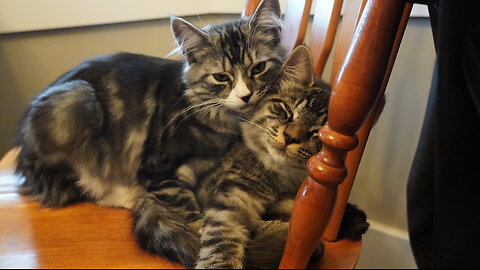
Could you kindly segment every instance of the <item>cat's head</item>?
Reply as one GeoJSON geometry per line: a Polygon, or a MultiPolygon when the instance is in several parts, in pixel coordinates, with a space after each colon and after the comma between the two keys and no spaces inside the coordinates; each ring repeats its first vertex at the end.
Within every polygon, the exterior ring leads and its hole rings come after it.
{"type": "Polygon", "coordinates": [[[192,104],[206,103],[215,107],[215,103],[221,108],[242,113],[252,108],[261,98],[272,84],[273,80],[278,76],[278,72],[284,59],[285,52],[280,42],[280,8],[278,0],[263,0],[252,17],[245,17],[219,24],[209,25],[201,29],[180,18],[173,17],[171,21],[172,31],[178,44],[187,61],[184,80],[187,85],[186,95],[192,104]]]}
{"type": "Polygon", "coordinates": [[[266,165],[278,168],[285,168],[285,166],[304,168],[307,160],[321,149],[321,143],[318,137],[318,129],[326,123],[330,90],[316,87],[312,71],[312,62],[310,52],[306,46],[300,46],[295,49],[282,66],[276,93],[268,96],[260,103],[257,110],[247,122],[242,123],[242,135],[248,147],[254,151],[266,165]]]}

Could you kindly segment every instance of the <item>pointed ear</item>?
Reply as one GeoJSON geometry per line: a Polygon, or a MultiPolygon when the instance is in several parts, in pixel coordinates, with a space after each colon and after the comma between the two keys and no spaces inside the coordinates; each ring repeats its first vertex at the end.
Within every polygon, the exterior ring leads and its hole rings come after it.
{"type": "Polygon", "coordinates": [[[313,72],[312,59],[310,51],[307,46],[303,45],[298,45],[289,56],[283,65],[281,71],[280,83],[283,84],[283,83],[294,84],[304,87],[311,87],[314,83],[314,79],[313,72]]]}
{"type": "Polygon", "coordinates": [[[249,21],[249,25],[252,30],[260,27],[261,28],[274,29],[279,31],[281,27],[281,12],[280,5],[278,0],[263,0],[258,6],[256,10],[249,21]]]}
{"type": "Polygon", "coordinates": [[[206,43],[210,43],[208,34],[185,20],[178,17],[172,16],[170,17],[171,23],[171,29],[177,43],[181,48],[182,52],[187,55],[195,48],[201,45],[205,45],[206,43]]]}

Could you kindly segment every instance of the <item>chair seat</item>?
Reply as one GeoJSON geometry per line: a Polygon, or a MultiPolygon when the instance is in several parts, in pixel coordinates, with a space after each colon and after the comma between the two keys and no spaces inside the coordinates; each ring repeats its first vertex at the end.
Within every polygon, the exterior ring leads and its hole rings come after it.
{"type": "MultiPolygon", "coordinates": [[[[138,247],[131,233],[132,221],[128,210],[98,206],[90,203],[82,203],[58,209],[46,208],[41,207],[38,202],[31,202],[25,197],[18,195],[16,187],[17,178],[12,174],[14,161],[19,151],[11,150],[0,162],[0,228],[0,268],[155,268],[180,269],[182,266],[149,254],[138,247]]],[[[361,246],[361,241],[355,241],[341,240],[341,241],[325,243],[325,253],[321,260],[311,265],[312,268],[353,268],[358,258],[361,246]]]]}

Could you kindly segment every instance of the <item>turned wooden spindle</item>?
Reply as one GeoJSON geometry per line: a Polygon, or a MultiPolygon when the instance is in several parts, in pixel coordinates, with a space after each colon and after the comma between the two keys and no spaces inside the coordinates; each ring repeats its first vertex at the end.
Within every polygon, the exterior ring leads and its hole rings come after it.
{"type": "Polygon", "coordinates": [[[355,0],[353,1],[346,1],[343,8],[344,10],[342,18],[342,22],[339,29],[336,40],[335,51],[333,57],[331,75],[329,81],[332,83],[336,81],[338,74],[339,70],[345,59],[346,54],[352,40],[354,32],[356,28],[359,21],[367,0],[355,0]]]}
{"type": "Polygon", "coordinates": [[[337,28],[340,17],[342,7],[344,0],[321,0],[316,3],[315,13],[313,21],[309,46],[312,52],[312,58],[314,62],[314,71],[315,75],[321,78],[334,43],[334,40],[337,32],[337,28]]]}
{"type": "Polygon", "coordinates": [[[347,154],[345,162],[348,169],[347,176],[343,182],[338,188],[338,192],[336,204],[328,225],[323,235],[326,240],[333,241],[337,240],[338,231],[344,214],[345,209],[354,181],[370,132],[375,122],[382,110],[385,101],[384,98],[384,93],[388,83],[393,67],[410,15],[413,4],[409,2],[405,4],[401,20],[397,32],[389,61],[379,94],[377,98],[374,106],[366,119],[357,134],[359,141],[359,145],[352,151],[347,154]]]}
{"type": "Polygon", "coordinates": [[[295,2],[287,1],[285,15],[283,19],[284,24],[282,28],[281,36],[283,45],[288,52],[292,51],[295,47],[303,43],[305,37],[306,31],[309,21],[310,10],[312,5],[312,0],[295,0],[295,2]]]}
{"type": "Polygon", "coordinates": [[[329,109],[329,120],[327,125],[320,130],[319,134],[323,144],[322,150],[310,159],[307,166],[309,174],[297,195],[291,219],[289,233],[285,250],[280,266],[281,269],[300,268],[305,268],[312,253],[319,242],[331,215],[336,200],[338,185],[342,183],[347,173],[345,165],[345,154],[357,146],[358,140],[355,134],[363,123],[371,109],[379,93],[384,77],[405,3],[398,0],[370,0],[366,5],[354,35],[353,40],[332,91],[329,109]]]}
{"type": "Polygon", "coordinates": [[[252,16],[260,2],[262,1],[260,0],[246,0],[246,4],[245,4],[243,9],[242,12],[242,16],[252,16]]]}

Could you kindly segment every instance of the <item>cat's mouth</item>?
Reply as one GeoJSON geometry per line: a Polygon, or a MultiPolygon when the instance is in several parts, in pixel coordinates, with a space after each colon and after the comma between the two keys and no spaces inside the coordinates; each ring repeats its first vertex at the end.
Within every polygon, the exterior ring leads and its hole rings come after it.
{"type": "Polygon", "coordinates": [[[305,168],[305,164],[308,159],[299,158],[299,157],[293,154],[289,153],[287,146],[283,145],[283,146],[272,144],[270,146],[271,151],[268,151],[272,153],[269,153],[275,155],[277,160],[281,159],[282,162],[286,165],[297,168],[305,168]]]}

